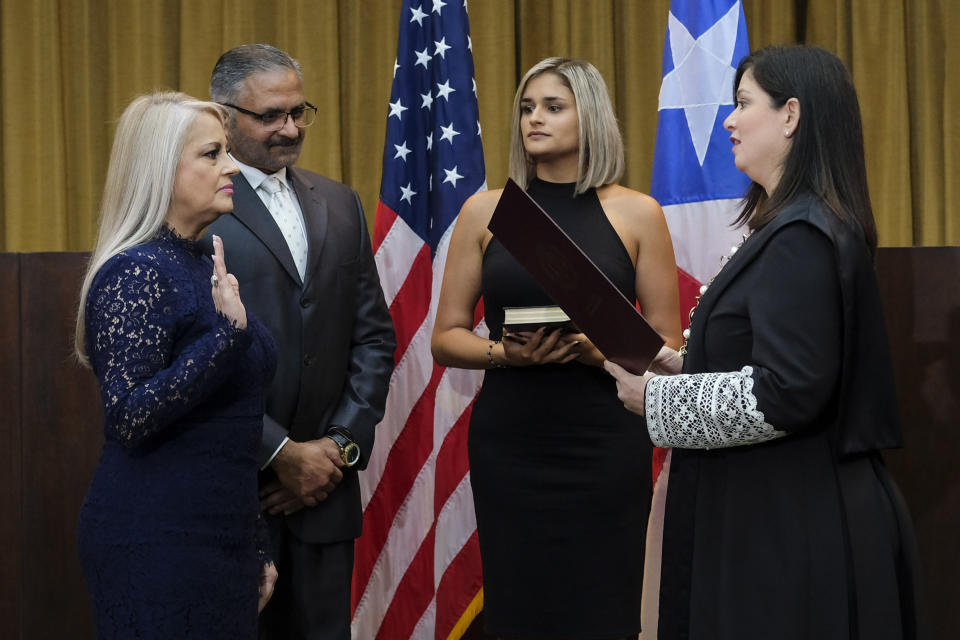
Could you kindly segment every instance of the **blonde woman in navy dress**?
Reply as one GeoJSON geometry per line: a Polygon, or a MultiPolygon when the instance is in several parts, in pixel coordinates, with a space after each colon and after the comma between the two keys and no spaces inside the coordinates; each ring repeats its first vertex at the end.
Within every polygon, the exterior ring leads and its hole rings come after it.
{"type": "MultiPolygon", "coordinates": [[[[501,191],[478,193],[465,203],[452,236],[432,342],[434,356],[441,365],[488,370],[471,417],[468,446],[484,579],[484,612],[488,632],[504,638],[633,638],[640,630],[644,537],[651,491],[650,442],[643,424],[617,400],[615,381],[600,368],[604,358],[585,335],[544,332],[509,334],[502,331],[503,307],[548,305],[554,302],[486,229],[501,191]],[[474,307],[482,295],[490,339],[472,334],[474,307]]],[[[659,205],[650,197],[616,184],[623,171],[622,141],[604,81],[597,70],[585,61],[551,58],[536,64],[524,77],[514,98],[510,174],[594,260],[628,299],[638,300],[648,320],[673,347],[680,344],[677,275],[670,237],[659,205]]]]}
{"type": "Polygon", "coordinates": [[[223,243],[216,240],[213,260],[203,254],[197,241],[211,222],[232,210],[232,180],[237,168],[227,154],[223,107],[174,92],[140,96],[127,107],[118,124],[101,207],[100,231],[81,292],[76,333],[76,354],[98,377],[104,411],[105,446],[79,516],[78,539],[80,555],[93,606],[98,639],[254,639],[257,633],[257,614],[269,598],[278,574],[264,551],[268,546],[259,519],[256,452],[260,441],[265,389],[273,374],[276,360],[274,341],[261,323],[244,309],[236,279],[226,271],[223,243]]]}

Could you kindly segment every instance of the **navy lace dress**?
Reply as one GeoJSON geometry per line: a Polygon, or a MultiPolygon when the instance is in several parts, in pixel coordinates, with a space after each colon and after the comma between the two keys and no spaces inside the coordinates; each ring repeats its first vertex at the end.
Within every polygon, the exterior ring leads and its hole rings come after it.
{"type": "Polygon", "coordinates": [[[248,314],[247,329],[239,330],[214,309],[209,280],[213,264],[193,242],[179,238],[165,227],[156,239],[114,256],[102,267],[92,283],[86,302],[86,347],[100,385],[106,442],[80,514],[78,533],[80,557],[92,600],[98,638],[252,639],[256,636],[258,581],[265,547],[258,520],[257,465],[255,457],[261,434],[265,387],[272,377],[276,361],[274,341],[261,323],[248,314]]]}

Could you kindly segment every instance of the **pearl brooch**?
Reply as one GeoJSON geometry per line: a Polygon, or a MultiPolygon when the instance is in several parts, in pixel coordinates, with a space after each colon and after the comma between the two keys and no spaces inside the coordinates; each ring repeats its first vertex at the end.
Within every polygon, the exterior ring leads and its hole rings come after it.
{"type": "MultiPolygon", "coordinates": [[[[695,300],[695,304],[690,310],[688,318],[691,325],[694,313],[701,299],[715,279],[716,275],[706,284],[701,286],[695,300]]],[[[753,230],[743,235],[741,242],[737,245],[731,247],[729,256],[724,256],[720,258],[721,268],[736,254],[739,249],[750,236],[753,230]]],[[[691,333],[689,327],[683,331],[684,342],[679,351],[679,356],[684,357],[687,352],[687,346],[691,333]]]]}

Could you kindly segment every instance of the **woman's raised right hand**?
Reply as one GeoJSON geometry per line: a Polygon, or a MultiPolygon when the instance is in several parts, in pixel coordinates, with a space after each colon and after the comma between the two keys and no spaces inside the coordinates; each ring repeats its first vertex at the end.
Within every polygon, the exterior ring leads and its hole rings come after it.
{"type": "Polygon", "coordinates": [[[239,329],[245,329],[247,325],[247,319],[244,306],[241,300],[239,292],[239,284],[236,278],[225,269],[224,250],[222,240],[219,236],[213,235],[214,256],[213,254],[214,271],[211,280],[211,293],[217,311],[221,313],[239,329]]]}

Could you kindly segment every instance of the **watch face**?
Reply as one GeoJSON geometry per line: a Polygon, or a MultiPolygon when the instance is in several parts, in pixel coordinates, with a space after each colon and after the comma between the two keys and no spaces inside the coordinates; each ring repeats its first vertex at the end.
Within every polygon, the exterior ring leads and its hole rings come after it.
{"type": "Polygon", "coordinates": [[[351,442],[341,449],[342,459],[347,466],[353,466],[358,461],[360,454],[359,448],[356,444],[351,442]]]}

